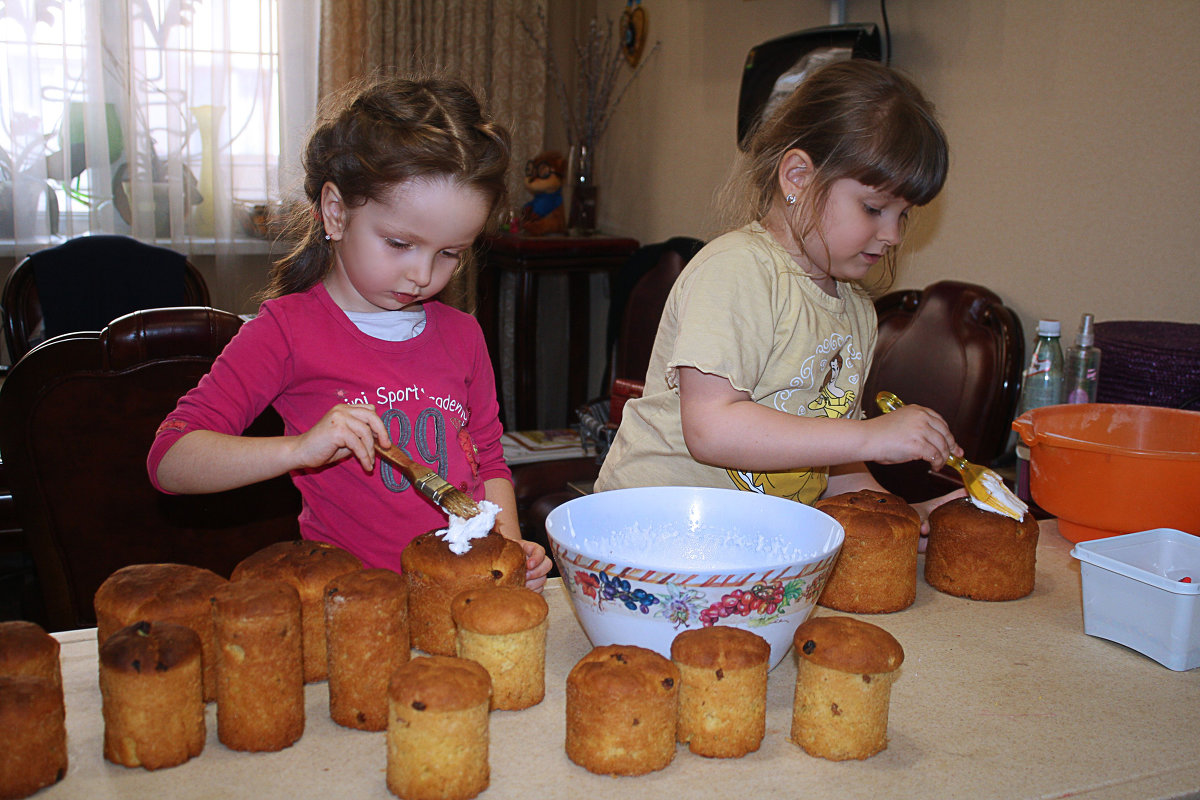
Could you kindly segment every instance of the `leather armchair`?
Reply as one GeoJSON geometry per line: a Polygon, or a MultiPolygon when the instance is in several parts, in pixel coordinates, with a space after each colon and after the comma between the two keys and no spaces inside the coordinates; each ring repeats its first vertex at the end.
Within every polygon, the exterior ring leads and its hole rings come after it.
{"type": "MultiPolygon", "coordinates": [[[[154,490],[146,473],[146,457],[158,426],[183,394],[195,385],[242,323],[238,316],[204,306],[142,310],[116,319],[102,331],[65,334],[38,345],[13,367],[0,390],[0,446],[18,514],[41,586],[49,630],[94,626],[93,596],[100,583],[115,570],[128,564],[167,562],[194,564],[228,576],[239,560],[272,542],[298,538],[299,494],[287,476],[224,493],[173,497],[154,490]]],[[[282,432],[282,420],[269,408],[251,427],[250,434],[269,435],[282,432]]]]}
{"type": "MultiPolygon", "coordinates": [[[[891,391],[907,403],[926,406],[942,414],[969,461],[989,466],[1005,452],[1018,400],[1025,355],[1024,337],[1020,320],[993,291],[979,285],[956,281],[940,281],[920,290],[896,291],[880,297],[875,304],[879,319],[878,339],[871,370],[864,387],[863,405],[868,418],[881,414],[873,399],[880,390],[891,391]]],[[[962,486],[961,479],[948,469],[933,473],[923,461],[896,465],[869,464],[870,471],[885,488],[913,503],[926,500],[962,486]]]]}

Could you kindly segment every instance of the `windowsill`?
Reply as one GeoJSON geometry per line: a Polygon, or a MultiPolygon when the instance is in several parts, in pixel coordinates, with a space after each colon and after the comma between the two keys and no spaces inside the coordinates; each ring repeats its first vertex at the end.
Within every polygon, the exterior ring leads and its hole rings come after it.
{"type": "MultiPolygon", "coordinates": [[[[147,242],[190,255],[205,256],[217,255],[218,251],[217,240],[213,237],[188,236],[180,239],[154,239],[147,242]]],[[[0,258],[16,259],[19,251],[21,256],[66,242],[71,237],[57,236],[44,236],[22,241],[20,249],[14,239],[0,239],[0,258]]],[[[272,252],[274,243],[269,240],[239,236],[221,244],[220,251],[240,255],[264,255],[272,252]]]]}

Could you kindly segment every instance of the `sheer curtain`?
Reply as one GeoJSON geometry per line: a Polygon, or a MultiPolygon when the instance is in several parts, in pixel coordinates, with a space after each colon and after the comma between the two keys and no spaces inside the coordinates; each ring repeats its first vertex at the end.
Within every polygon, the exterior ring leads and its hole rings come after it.
{"type": "Polygon", "coordinates": [[[293,171],[302,131],[314,112],[316,91],[317,0],[7,0],[0,4],[0,63],[5,77],[0,82],[0,242],[18,260],[28,253],[84,233],[123,233],[204,259],[215,302],[237,282],[236,257],[269,252],[264,233],[293,171]]]}

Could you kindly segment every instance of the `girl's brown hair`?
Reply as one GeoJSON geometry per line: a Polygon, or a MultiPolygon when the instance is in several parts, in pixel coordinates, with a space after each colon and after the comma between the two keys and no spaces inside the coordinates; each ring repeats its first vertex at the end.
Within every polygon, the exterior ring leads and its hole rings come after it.
{"type": "MultiPolygon", "coordinates": [[[[798,241],[817,230],[833,183],[845,177],[887,192],[916,206],[926,205],[939,193],[946,179],[949,159],[946,137],[934,114],[933,106],[910,80],[892,68],[870,60],[854,59],[832,63],[814,71],[750,134],[745,152],[721,195],[732,226],[763,218],[780,192],[777,171],[784,154],[795,148],[807,152],[815,169],[791,217],[799,222],[798,241]]],[[[894,251],[888,250],[887,273],[894,271],[894,251]]]]}
{"type": "MultiPolygon", "coordinates": [[[[490,226],[506,196],[505,179],[511,148],[509,132],[486,114],[469,86],[459,80],[446,78],[409,79],[385,76],[354,84],[323,103],[303,156],[305,202],[295,204],[283,236],[296,244],[274,264],[262,300],[304,291],[321,281],[333,265],[333,251],[319,214],[320,192],[327,181],[337,186],[346,207],[355,208],[371,200],[381,201],[396,186],[416,178],[447,177],[483,193],[491,200],[490,226]]],[[[464,253],[452,279],[440,298],[451,304],[461,299],[451,296],[461,274],[469,274],[474,253],[464,253]]]]}

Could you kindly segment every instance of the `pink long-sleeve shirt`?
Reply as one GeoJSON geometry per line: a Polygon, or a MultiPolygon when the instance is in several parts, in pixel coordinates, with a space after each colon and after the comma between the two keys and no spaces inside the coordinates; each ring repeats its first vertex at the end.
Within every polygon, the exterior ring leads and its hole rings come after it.
{"type": "MultiPolygon", "coordinates": [[[[282,415],[287,436],[307,431],[337,403],[372,403],[385,422],[393,441],[475,499],[484,499],[484,480],[512,477],[503,459],[494,376],[479,324],[472,316],[437,302],[425,303],[426,329],[403,343],[380,340],[360,332],[334,302],[320,283],[310,290],[265,302],[254,319],[245,324],[194,389],[184,396],[159,429],[147,461],[150,478],[158,489],[157,469],[165,453],[185,432],[200,429],[238,435],[270,404],[282,415]]],[[[369,475],[354,458],[327,467],[294,471],[291,476],[304,499],[299,525],[304,538],[332,543],[357,555],[368,566],[400,570],[400,552],[416,535],[446,526],[446,515],[382,460],[369,475]]]]}

